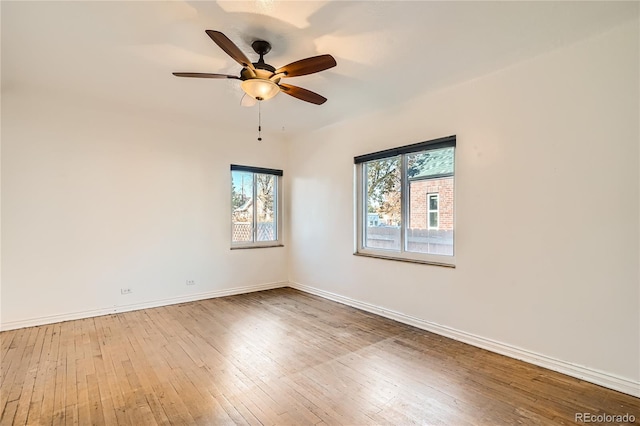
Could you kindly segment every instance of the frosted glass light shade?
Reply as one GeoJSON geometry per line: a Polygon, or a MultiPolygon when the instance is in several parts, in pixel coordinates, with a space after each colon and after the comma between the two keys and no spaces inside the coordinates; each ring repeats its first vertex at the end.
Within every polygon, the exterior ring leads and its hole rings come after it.
{"type": "Polygon", "coordinates": [[[280,89],[275,83],[270,80],[263,79],[257,78],[252,78],[254,79],[249,79],[242,82],[241,86],[244,92],[250,96],[260,101],[269,99],[275,96],[280,90],[280,89]]]}

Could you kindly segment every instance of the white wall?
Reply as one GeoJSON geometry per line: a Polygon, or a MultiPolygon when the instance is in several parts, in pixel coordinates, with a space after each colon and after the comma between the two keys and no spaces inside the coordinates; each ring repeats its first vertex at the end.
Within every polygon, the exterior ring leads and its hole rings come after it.
{"type": "Polygon", "coordinates": [[[297,284],[443,326],[603,373],[633,386],[640,380],[639,205],[639,67],[638,22],[634,21],[609,32],[440,92],[416,96],[402,105],[357,119],[340,123],[293,141],[290,153],[291,240],[290,280],[297,284]],[[421,141],[457,134],[456,195],[456,269],[353,256],[353,156],[421,141]]]}
{"type": "Polygon", "coordinates": [[[207,125],[54,93],[7,91],[2,92],[1,327],[5,328],[221,294],[243,288],[283,284],[287,280],[334,294],[602,372],[636,383],[640,380],[640,272],[638,22],[438,93],[424,94],[378,113],[335,125],[287,143],[274,138],[259,145],[252,127],[245,133],[224,131],[207,125]],[[457,269],[353,257],[353,156],[452,134],[457,134],[457,269]],[[290,240],[284,249],[229,251],[229,166],[231,162],[286,169],[290,240]],[[120,295],[121,287],[132,287],[132,295],[120,295]],[[195,288],[184,285],[187,278],[197,281],[195,288]]]}
{"type": "Polygon", "coordinates": [[[2,325],[4,329],[56,320],[202,297],[265,284],[283,285],[287,279],[286,252],[281,248],[230,251],[230,164],[235,163],[285,169],[285,142],[273,138],[257,143],[253,125],[243,133],[225,132],[208,125],[126,109],[126,105],[108,105],[92,99],[73,99],[61,93],[11,90],[2,94],[2,325]],[[132,287],[132,294],[120,295],[122,287],[132,287]],[[196,286],[185,286],[186,279],[196,280],[196,286]]]}

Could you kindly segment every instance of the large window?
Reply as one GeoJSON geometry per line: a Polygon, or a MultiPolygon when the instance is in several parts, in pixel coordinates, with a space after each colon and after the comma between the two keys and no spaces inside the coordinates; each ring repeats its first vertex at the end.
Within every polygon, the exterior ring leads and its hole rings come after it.
{"type": "Polygon", "coordinates": [[[444,138],[355,157],[357,192],[356,254],[453,266],[455,262],[454,253],[454,170],[456,137],[452,136],[444,138]]]}
{"type": "Polygon", "coordinates": [[[232,236],[231,241],[232,248],[268,247],[281,245],[281,231],[282,227],[281,214],[281,181],[283,172],[278,170],[236,165],[231,165],[232,236]]]}

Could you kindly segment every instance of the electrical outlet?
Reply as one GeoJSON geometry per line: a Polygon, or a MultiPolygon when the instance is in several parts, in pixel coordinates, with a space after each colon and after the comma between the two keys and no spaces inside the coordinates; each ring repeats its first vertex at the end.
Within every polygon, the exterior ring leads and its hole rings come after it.
{"type": "Polygon", "coordinates": [[[195,285],[195,280],[186,280],[186,285],[195,285]]]}
{"type": "Polygon", "coordinates": [[[121,288],[121,294],[123,295],[132,293],[132,289],[130,288],[121,288]]]}

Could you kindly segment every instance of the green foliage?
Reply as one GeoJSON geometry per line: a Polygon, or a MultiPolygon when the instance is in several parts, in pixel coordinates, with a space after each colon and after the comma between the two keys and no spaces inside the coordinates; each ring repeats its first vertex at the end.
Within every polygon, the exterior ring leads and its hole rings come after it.
{"type": "Polygon", "coordinates": [[[400,190],[400,157],[391,158],[373,161],[366,164],[367,180],[367,190],[369,205],[375,208],[381,206],[387,198],[389,193],[400,190]]]}
{"type": "Polygon", "coordinates": [[[374,161],[366,163],[367,183],[367,198],[368,202],[367,209],[368,213],[378,213],[385,216],[391,220],[392,224],[399,224],[401,211],[401,199],[400,195],[401,179],[400,171],[401,163],[401,157],[394,157],[374,161]]]}

